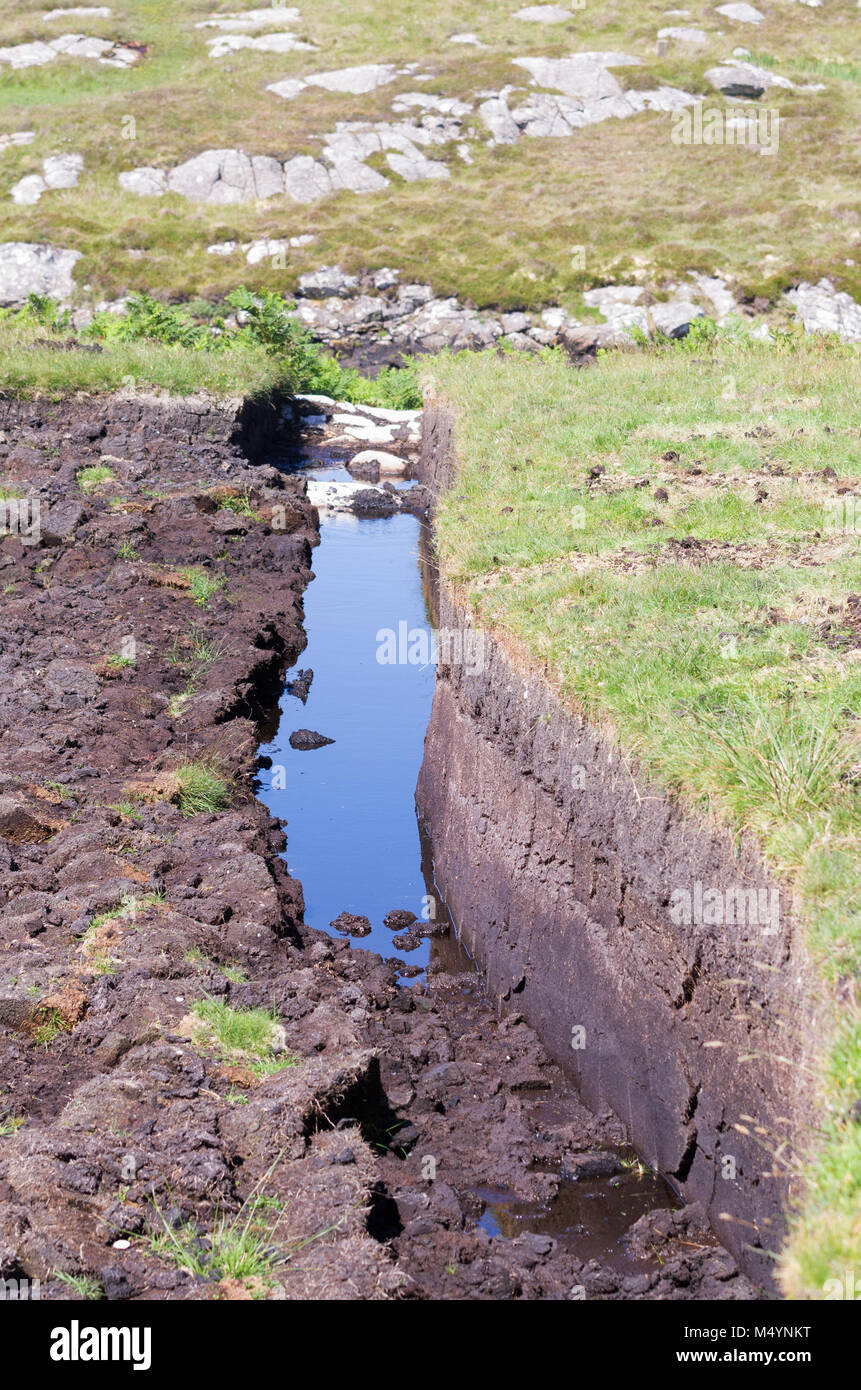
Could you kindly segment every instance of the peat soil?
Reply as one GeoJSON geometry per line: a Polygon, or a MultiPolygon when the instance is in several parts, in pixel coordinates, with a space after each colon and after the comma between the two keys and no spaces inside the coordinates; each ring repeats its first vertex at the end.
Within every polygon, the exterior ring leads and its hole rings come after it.
{"type": "Polygon", "coordinates": [[[399,963],[304,927],[302,889],[284,863],[285,831],[253,794],[261,729],[304,645],[302,602],[319,525],[302,480],[260,462],[273,419],[203,401],[166,403],[142,398],[0,403],[0,498],[23,494],[40,501],[39,534],[0,536],[0,1279],[39,1280],[41,1299],[79,1299],[91,1280],[109,1299],[343,1298],[755,1299],[759,1294],[709,1233],[698,1207],[680,1208],[658,1179],[619,1164],[623,1130],[613,1115],[587,1113],[516,1012],[499,1022],[474,971],[451,974],[452,942],[435,940],[426,982],[398,985],[399,963]],[[235,1009],[268,1009],[274,1021],[265,1055],[237,1051],[203,1027],[193,1007],[208,999],[235,1009]],[[226,807],[194,811],[189,768],[206,768],[227,783],[226,807]],[[258,1236],[255,1259],[236,1260],[237,1232],[258,1236]],[[88,493],[81,469],[109,469],[88,493]]]}

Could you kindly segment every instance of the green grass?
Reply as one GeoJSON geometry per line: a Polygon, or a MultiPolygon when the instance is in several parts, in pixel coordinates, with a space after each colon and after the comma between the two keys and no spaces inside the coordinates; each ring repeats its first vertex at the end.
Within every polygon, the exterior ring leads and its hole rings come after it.
{"type": "Polygon", "coordinates": [[[115,476],[112,470],[107,465],[92,465],[79,470],[76,476],[78,484],[82,491],[89,493],[96,492],[106,484],[113,481],[115,476]]]}
{"type": "Polygon", "coordinates": [[[861,1090],[861,1013],[847,994],[838,1006],[833,991],[861,974],[861,741],[856,718],[861,702],[861,641],[851,597],[861,591],[861,525],[835,521],[836,489],[861,483],[861,448],[855,411],[860,353],[828,343],[788,338],[769,348],[748,341],[718,342],[704,332],[688,345],[603,356],[594,369],[572,371],[557,351],[528,362],[511,355],[443,355],[426,368],[430,384],[454,407],[460,474],[441,506],[436,528],[443,578],[481,626],[497,634],[518,663],[541,674],[571,706],[599,725],[649,776],[703,813],[756,838],[767,863],[800,904],[830,1017],[822,1126],[805,1161],[806,1197],[780,1261],[785,1290],[792,1297],[822,1297],[823,1281],[857,1265],[861,1254],[861,1140],[849,1113],[861,1090]]]}
{"type": "Polygon", "coordinates": [[[92,1276],[84,1274],[72,1274],[61,1271],[55,1271],[53,1277],[66,1286],[80,1299],[90,1301],[102,1301],[105,1297],[105,1292],[100,1282],[92,1276]]]}
{"type": "Polygon", "coordinates": [[[205,608],[214,596],[226,587],[227,580],[223,574],[214,574],[199,566],[179,567],[177,572],[180,577],[187,582],[191,596],[198,605],[205,608]]]}
{"type": "Polygon", "coordinates": [[[274,1010],[234,1008],[222,1000],[208,997],[193,1005],[192,1011],[200,1026],[198,1036],[201,1044],[213,1046],[223,1061],[244,1064],[255,1076],[264,1077],[295,1064],[296,1059],[283,1049],[283,1037],[278,1017],[274,1010]]]}
{"type": "Polygon", "coordinates": [[[183,815],[189,817],[198,814],[212,814],[225,809],[230,804],[231,794],[228,782],[211,763],[190,762],[181,766],[176,772],[178,804],[183,815]]]}
{"type": "Polygon", "coordinates": [[[25,1117],[21,1116],[16,1116],[0,1119],[0,1138],[12,1137],[25,1123],[25,1117]]]}

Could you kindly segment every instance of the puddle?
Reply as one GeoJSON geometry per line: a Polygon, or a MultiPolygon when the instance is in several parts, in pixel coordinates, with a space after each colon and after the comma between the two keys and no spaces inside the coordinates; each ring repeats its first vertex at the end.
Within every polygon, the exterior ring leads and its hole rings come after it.
{"type": "Polygon", "coordinates": [[[653,1261],[632,1258],[622,1242],[623,1235],[640,1217],[657,1208],[679,1208],[681,1203],[660,1175],[638,1168],[635,1155],[625,1151],[621,1156],[627,1165],[620,1174],[610,1178],[574,1181],[562,1178],[555,1196],[546,1203],[524,1202],[506,1190],[474,1189],[474,1194],[485,1206],[478,1223],[491,1235],[515,1238],[528,1232],[551,1237],[582,1260],[596,1259],[605,1267],[621,1273],[641,1273],[653,1266],[653,1261]]]}

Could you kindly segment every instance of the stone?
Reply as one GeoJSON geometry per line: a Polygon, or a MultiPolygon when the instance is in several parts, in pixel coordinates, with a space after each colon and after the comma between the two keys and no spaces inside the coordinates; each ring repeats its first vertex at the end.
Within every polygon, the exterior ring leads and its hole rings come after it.
{"type": "Polygon", "coordinates": [[[670,26],[658,30],[658,39],[667,39],[691,47],[698,47],[705,46],[708,42],[708,35],[705,30],[697,27],[681,26],[670,26]]]}
{"type": "Polygon", "coordinates": [[[513,17],[526,22],[541,24],[557,24],[567,22],[575,18],[571,11],[555,5],[539,5],[525,7],[515,12],[513,17]]]}
{"type": "Polygon", "coordinates": [[[365,937],[370,934],[372,929],[370,921],[366,916],[353,914],[348,912],[343,912],[329,923],[330,928],[342,935],[360,937],[365,937]]]}
{"type": "Polygon", "coordinates": [[[81,253],[76,251],[60,249],[44,243],[0,242],[0,305],[9,306],[24,303],[30,294],[46,295],[61,301],[69,298],[73,289],[72,271],[81,253]]]}
{"type": "Polygon", "coordinates": [[[722,64],[706,71],[705,77],[716,89],[728,96],[752,100],[758,99],[767,89],[774,87],[792,89],[794,84],[789,80],[750,62],[740,61],[731,64],[722,64]]]}
{"type": "Polygon", "coordinates": [[[459,33],[450,36],[448,42],[454,44],[469,45],[477,47],[487,47],[482,42],[477,35],[471,32],[459,33]]]}
{"type": "Polygon", "coordinates": [[[846,342],[861,342],[861,306],[848,293],[837,291],[829,279],[823,278],[815,285],[803,281],[785,296],[793,306],[808,333],[835,333],[846,342]]]}
{"type": "Polygon", "coordinates": [[[0,135],[0,153],[9,148],[17,146],[28,145],[35,139],[35,132],[31,131],[21,131],[0,135]]]}
{"type": "Polygon", "coordinates": [[[77,6],[68,8],[59,8],[48,11],[43,16],[43,22],[49,22],[58,18],[70,16],[93,18],[109,18],[113,12],[110,8],[102,6],[77,6]]]}
{"type": "Polygon", "coordinates": [[[139,196],[162,196],[168,191],[167,176],[164,171],[151,167],[143,166],[136,169],[120,173],[118,177],[119,184],[125,191],[133,193],[139,196]]]}
{"type": "Polygon", "coordinates": [[[574,1181],[591,1180],[611,1177],[621,1172],[622,1166],[616,1154],[595,1150],[587,1152],[567,1155],[563,1160],[559,1175],[564,1179],[574,1181]]]}
{"type": "Polygon", "coordinates": [[[292,33],[283,32],[269,35],[263,35],[255,38],[245,34],[228,34],[209,40],[209,57],[217,59],[230,53],[246,49],[264,52],[285,53],[295,51],[314,51],[317,45],[299,40],[292,33]]]}
{"type": "Polygon", "coordinates": [[[448,168],[443,162],[429,159],[417,151],[414,155],[393,152],[387,155],[387,162],[393,171],[399,175],[407,182],[419,181],[425,179],[448,179],[450,175],[448,168]]]}
{"type": "Polygon", "coordinates": [[[356,292],[359,286],[359,279],[354,275],[349,275],[337,266],[323,266],[317,271],[301,276],[297,283],[296,293],[298,297],[305,296],[312,298],[329,297],[347,298],[356,292]]]}
{"type": "Polygon", "coordinates": [[[83,167],[83,156],[76,154],[63,154],[46,158],[43,162],[43,175],[34,174],[26,176],[17,182],[11,190],[11,198],[18,204],[35,204],[46,190],[75,187],[83,167]]]}
{"type": "Polygon", "coordinates": [[[296,751],[311,751],[327,745],[333,744],[335,740],[309,729],[299,729],[289,735],[289,745],[296,751]]]}
{"type": "Polygon", "coordinates": [[[716,13],[740,23],[759,24],[764,21],[765,15],[748,3],[729,3],[716,7],[716,13]]]}
{"type": "Polygon", "coordinates": [[[704,316],[704,310],[690,301],[679,301],[675,300],[653,305],[650,311],[656,330],[674,339],[686,336],[693,320],[704,316]]]}
{"type": "Polygon", "coordinates": [[[305,204],[310,203],[332,192],[332,180],[327,167],[310,156],[303,155],[294,157],[284,164],[285,191],[294,201],[305,204]]]}
{"type": "Polygon", "coordinates": [[[303,78],[291,79],[268,85],[267,89],[287,99],[291,99],[310,86],[320,87],[330,91],[356,95],[367,93],[394,80],[398,72],[394,64],[381,63],[363,65],[309,75],[303,78]]]}
{"type": "Polygon", "coordinates": [[[229,32],[265,27],[270,24],[284,24],[299,23],[301,15],[298,9],[276,5],[265,8],[260,8],[239,12],[231,12],[209,18],[196,24],[195,28],[214,28],[229,32]]]}
{"type": "Polygon", "coordinates": [[[710,277],[698,272],[691,272],[690,278],[703,295],[711,302],[715,312],[714,317],[718,323],[722,323],[728,314],[735,312],[737,306],[735,296],[723,278],[719,276],[710,277]]]}
{"type": "Polygon", "coordinates": [[[407,471],[407,461],[399,456],[385,450],[373,449],[367,449],[359,452],[351,458],[348,468],[352,471],[359,468],[376,467],[377,472],[391,475],[402,476],[407,471]]]}

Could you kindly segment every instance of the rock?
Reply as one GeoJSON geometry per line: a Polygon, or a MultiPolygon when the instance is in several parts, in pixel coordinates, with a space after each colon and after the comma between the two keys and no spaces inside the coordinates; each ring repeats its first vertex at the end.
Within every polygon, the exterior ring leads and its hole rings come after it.
{"type": "Polygon", "coordinates": [[[708,33],[701,28],[685,26],[670,26],[658,30],[658,39],[668,39],[681,44],[692,47],[698,47],[705,46],[708,42],[708,33]]]}
{"type": "Polygon", "coordinates": [[[303,204],[312,202],[331,193],[333,189],[330,173],[324,165],[310,156],[295,156],[284,165],[285,192],[296,201],[303,204]]]}
{"type": "Polygon", "coordinates": [[[348,466],[351,472],[358,466],[376,466],[378,475],[382,473],[398,476],[403,476],[407,468],[407,461],[395,454],[382,450],[369,449],[360,451],[351,460],[348,466]]]}
{"type": "Polygon", "coordinates": [[[373,489],[363,489],[354,493],[352,498],[351,509],[355,515],[368,519],[386,518],[393,515],[397,510],[397,503],[391,495],[381,490],[373,489]]]}
{"type": "Polygon", "coordinates": [[[354,67],[308,75],[303,78],[291,79],[268,85],[267,89],[287,99],[291,99],[310,86],[320,87],[330,91],[358,95],[364,94],[393,81],[398,73],[394,64],[380,63],[362,65],[354,67]]]}
{"type": "Polygon", "coordinates": [[[422,943],[421,938],[417,934],[410,932],[392,937],[392,942],[395,948],[400,951],[410,952],[419,948],[422,943]]]}
{"type": "Polygon", "coordinates": [[[35,138],[35,132],[31,131],[23,131],[19,132],[13,132],[0,135],[0,153],[9,148],[17,146],[29,145],[35,138]]]}
{"type": "Polygon", "coordinates": [[[669,301],[665,303],[654,304],[650,311],[656,329],[667,336],[678,339],[687,335],[692,321],[697,318],[704,317],[704,311],[698,306],[688,301],[669,301]]]}
{"type": "Polygon", "coordinates": [[[164,171],[151,167],[142,166],[133,170],[121,172],[118,177],[119,184],[126,191],[142,196],[163,196],[167,191],[167,176],[164,171]]]}
{"type": "Polygon", "coordinates": [[[365,916],[343,912],[329,923],[330,927],[337,932],[345,936],[365,937],[371,933],[372,928],[369,919],[365,916]]]}
{"type": "Polygon", "coordinates": [[[72,272],[81,252],[59,249],[47,244],[12,242],[0,244],[0,305],[9,306],[24,303],[30,294],[44,295],[62,301],[71,295],[73,288],[72,272]]]}
{"type": "Polygon", "coordinates": [[[752,5],[745,3],[727,3],[716,8],[716,13],[740,23],[761,24],[766,17],[752,5]]]}
{"type": "Polygon", "coordinates": [[[594,1150],[583,1153],[569,1154],[564,1158],[560,1172],[561,1178],[573,1181],[578,1181],[612,1177],[622,1171],[622,1166],[617,1156],[607,1152],[594,1150]]]}
{"type": "Polygon", "coordinates": [[[50,189],[70,188],[76,185],[83,166],[83,156],[76,153],[47,157],[43,162],[43,173],[26,176],[11,188],[12,200],[20,204],[32,204],[38,201],[42,193],[50,189]]]}
{"type": "Polygon", "coordinates": [[[395,909],[387,913],[383,920],[383,925],[393,931],[401,930],[410,928],[417,920],[416,914],[406,909],[395,909]]]}
{"type": "Polygon", "coordinates": [[[265,52],[286,53],[294,51],[314,51],[317,47],[312,43],[298,40],[294,34],[287,32],[281,32],[257,37],[241,34],[224,35],[220,37],[208,40],[210,58],[220,58],[229,53],[247,49],[265,52]]]}
{"type": "Polygon", "coordinates": [[[309,729],[300,729],[290,734],[289,741],[291,748],[298,751],[310,751],[334,743],[335,740],[309,729]]]}
{"type": "Polygon", "coordinates": [[[307,701],[308,696],[313,679],[313,669],[304,669],[298,671],[292,680],[287,683],[286,688],[288,693],[301,700],[303,704],[307,701]]]}
{"type": "Polygon", "coordinates": [[[861,342],[861,305],[845,292],[837,291],[832,283],[824,277],[815,285],[803,281],[785,296],[794,307],[807,333],[834,333],[847,342],[861,342]]]}
{"type": "Polygon", "coordinates": [[[728,96],[752,100],[758,99],[767,89],[774,87],[790,89],[795,85],[789,80],[751,62],[739,61],[733,64],[725,64],[706,70],[705,78],[718,90],[728,96]]]}
{"type": "Polygon", "coordinates": [[[525,7],[515,12],[513,17],[529,23],[548,24],[556,24],[571,21],[574,17],[572,11],[555,5],[538,5],[525,7]]]}

